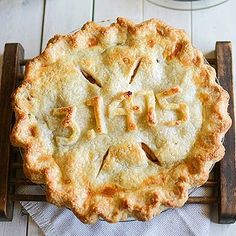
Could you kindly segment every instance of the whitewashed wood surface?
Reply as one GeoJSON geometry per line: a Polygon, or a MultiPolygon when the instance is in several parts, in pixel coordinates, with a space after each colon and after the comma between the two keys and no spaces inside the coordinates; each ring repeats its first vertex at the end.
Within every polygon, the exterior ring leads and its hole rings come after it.
{"type": "MultiPolygon", "coordinates": [[[[26,57],[30,58],[37,55],[45,46],[49,38],[56,34],[68,33],[82,26],[82,24],[89,20],[101,21],[107,19],[114,19],[118,16],[123,16],[137,21],[141,21],[152,17],[161,19],[174,26],[184,29],[189,34],[194,45],[201,50],[208,56],[213,56],[212,52],[215,46],[215,41],[226,40],[231,40],[236,48],[236,35],[235,31],[236,17],[236,0],[231,0],[224,4],[207,10],[192,11],[178,11],[166,9],[156,6],[145,0],[0,0],[0,24],[1,28],[0,41],[0,76],[3,51],[5,42],[19,42],[24,46],[26,57]]],[[[0,222],[0,236],[9,236],[42,235],[42,232],[29,216],[22,214],[20,204],[15,203],[14,218],[12,222],[0,222]]],[[[219,225],[211,222],[210,231],[210,236],[227,236],[236,235],[236,224],[232,225],[219,225]]],[[[235,59],[235,49],[233,55],[235,59]]],[[[233,71],[235,76],[236,70],[233,71]]]]}

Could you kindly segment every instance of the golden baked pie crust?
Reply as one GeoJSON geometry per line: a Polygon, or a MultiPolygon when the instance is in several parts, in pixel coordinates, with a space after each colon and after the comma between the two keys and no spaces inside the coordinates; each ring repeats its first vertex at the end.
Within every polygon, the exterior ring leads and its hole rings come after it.
{"type": "Polygon", "coordinates": [[[215,82],[215,70],[204,62],[204,58],[201,52],[194,48],[184,31],[173,28],[154,18],[137,25],[123,18],[118,18],[116,22],[107,27],[100,26],[93,22],[86,23],[81,30],[69,35],[57,36],[50,40],[44,52],[26,65],[25,79],[13,94],[13,106],[16,116],[16,122],[11,135],[12,144],[24,149],[24,172],[34,183],[45,184],[47,188],[46,194],[49,202],[70,208],[80,220],[86,223],[95,223],[100,216],[110,222],[116,222],[132,216],[140,220],[150,220],[166,208],[181,207],[187,201],[189,188],[201,186],[208,178],[210,166],[224,157],[224,148],[221,141],[232,122],[227,112],[229,94],[215,82]],[[176,141],[176,148],[172,147],[176,141]]]}

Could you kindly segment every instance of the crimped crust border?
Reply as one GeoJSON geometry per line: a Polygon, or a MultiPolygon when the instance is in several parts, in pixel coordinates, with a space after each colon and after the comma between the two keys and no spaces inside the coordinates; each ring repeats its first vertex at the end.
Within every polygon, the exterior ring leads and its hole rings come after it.
{"type": "MultiPolygon", "coordinates": [[[[149,220],[162,211],[167,208],[180,207],[184,205],[188,198],[188,189],[199,186],[207,181],[210,167],[216,162],[222,159],[225,151],[221,141],[231,124],[231,120],[227,111],[229,96],[227,92],[219,85],[215,81],[216,76],[215,71],[212,67],[204,63],[204,58],[201,52],[192,47],[190,40],[182,30],[175,29],[156,19],[152,19],[136,25],[132,22],[123,18],[118,18],[116,22],[107,27],[100,26],[93,22],[89,22],[84,25],[81,30],[69,35],[61,36],[57,35],[49,41],[47,46],[43,53],[29,62],[26,66],[25,78],[21,86],[18,87],[12,96],[12,103],[16,116],[16,121],[11,136],[11,141],[13,145],[20,147],[24,149],[24,172],[29,179],[36,183],[45,184],[47,188],[47,197],[48,201],[59,206],[65,206],[71,209],[77,216],[82,221],[86,223],[95,223],[100,216],[109,222],[115,222],[126,219],[129,215],[141,220],[149,220]],[[100,37],[106,38],[110,31],[124,31],[134,37],[137,35],[153,30],[154,27],[158,36],[158,42],[165,47],[164,56],[167,60],[178,59],[183,65],[190,66],[194,66],[200,70],[200,76],[195,79],[195,83],[200,87],[208,91],[208,93],[204,93],[200,98],[204,104],[205,113],[208,120],[203,125],[192,149],[187,158],[183,161],[162,172],[157,176],[150,178],[143,182],[138,189],[130,193],[120,193],[118,189],[105,193],[101,191],[100,201],[91,202],[92,194],[88,194],[82,206],[78,202],[77,196],[72,191],[62,195],[57,188],[54,178],[60,171],[52,157],[44,160],[40,159],[40,151],[44,147],[28,135],[28,131],[31,124],[27,112],[24,108],[24,104],[19,97],[23,90],[30,90],[31,82],[34,78],[34,68],[42,66],[54,61],[60,57],[60,53],[64,53],[60,47],[60,43],[65,43],[72,48],[92,47],[100,37]],[[85,38],[84,34],[96,36],[91,39],[85,38]],[[167,189],[162,186],[168,186],[167,189]]],[[[38,131],[31,128],[31,134],[38,131]]],[[[151,45],[156,42],[149,41],[151,45]]]]}

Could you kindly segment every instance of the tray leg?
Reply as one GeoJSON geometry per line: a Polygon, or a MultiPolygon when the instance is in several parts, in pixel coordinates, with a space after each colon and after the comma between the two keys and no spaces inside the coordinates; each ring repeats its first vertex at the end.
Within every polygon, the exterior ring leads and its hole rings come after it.
{"type": "Polygon", "coordinates": [[[223,88],[227,90],[230,96],[230,99],[228,111],[232,120],[232,125],[231,127],[225,136],[224,142],[225,150],[225,156],[220,162],[219,181],[220,179],[219,190],[219,198],[218,211],[219,223],[224,224],[234,223],[236,219],[236,172],[235,165],[236,167],[235,154],[235,124],[234,115],[233,86],[232,63],[232,53],[231,42],[216,42],[216,67],[219,81],[223,88]]]}
{"type": "Polygon", "coordinates": [[[20,60],[22,60],[24,56],[24,49],[20,44],[16,43],[12,43],[10,44],[6,44],[5,47],[3,61],[0,96],[0,130],[1,128],[0,137],[0,220],[12,220],[13,214],[13,202],[9,198],[9,194],[10,188],[8,179],[11,173],[9,173],[12,154],[9,137],[11,129],[12,119],[13,112],[11,108],[11,95],[14,89],[15,89],[17,77],[20,72],[20,60]]]}

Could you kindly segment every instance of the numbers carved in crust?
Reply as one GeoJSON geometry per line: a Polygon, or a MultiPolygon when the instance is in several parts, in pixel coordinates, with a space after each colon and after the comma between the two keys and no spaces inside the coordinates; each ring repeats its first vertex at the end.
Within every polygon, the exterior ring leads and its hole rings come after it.
{"type": "MultiPolygon", "coordinates": [[[[123,92],[117,95],[112,102],[108,105],[107,109],[108,118],[111,119],[116,116],[126,116],[127,131],[133,131],[138,129],[138,126],[136,122],[135,115],[142,112],[141,108],[138,104],[134,104],[134,100],[133,100],[135,96],[141,96],[145,99],[146,113],[146,121],[149,126],[153,126],[157,125],[156,104],[157,99],[157,103],[162,110],[171,110],[176,112],[177,118],[176,120],[172,120],[162,123],[163,125],[171,127],[180,125],[185,122],[189,119],[189,109],[186,103],[174,103],[168,102],[168,98],[170,98],[182,92],[181,91],[180,87],[176,86],[158,93],[157,93],[155,97],[153,90],[141,91],[134,94],[131,91],[123,92]]],[[[75,120],[76,108],[75,106],[66,106],[68,107],[55,108],[52,113],[54,116],[63,116],[61,124],[64,128],[68,128],[70,131],[69,137],[65,137],[59,136],[56,137],[56,143],[63,145],[72,145],[78,141],[80,131],[78,125],[75,120]]],[[[96,133],[101,134],[107,133],[106,122],[104,111],[104,104],[102,96],[95,96],[85,101],[85,104],[89,107],[93,107],[94,114],[96,126],[94,129],[88,131],[88,135],[89,139],[93,139],[96,135],[96,133]]]]}
{"type": "Polygon", "coordinates": [[[62,120],[61,124],[64,128],[68,128],[70,131],[70,133],[69,137],[56,136],[56,141],[58,145],[72,145],[76,143],[79,137],[79,129],[77,124],[75,120],[76,107],[72,106],[68,106],[66,107],[54,108],[52,112],[53,115],[63,117],[62,120]]]}
{"type": "Polygon", "coordinates": [[[179,125],[187,121],[189,117],[189,110],[187,104],[183,103],[169,103],[167,100],[168,97],[171,97],[179,93],[181,93],[181,90],[179,86],[177,86],[163,91],[157,94],[156,97],[159,104],[162,109],[171,110],[172,110],[176,111],[178,115],[178,119],[173,121],[168,121],[164,123],[164,125],[169,126],[174,126],[179,125]]]}

